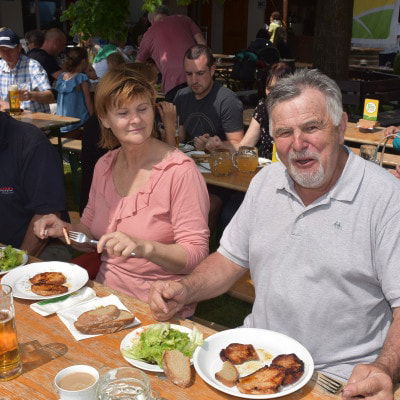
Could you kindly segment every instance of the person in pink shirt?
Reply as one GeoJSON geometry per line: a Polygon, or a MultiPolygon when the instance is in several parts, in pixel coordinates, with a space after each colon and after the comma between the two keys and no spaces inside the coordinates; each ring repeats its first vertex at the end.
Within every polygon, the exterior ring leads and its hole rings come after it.
{"type": "MultiPolygon", "coordinates": [[[[178,150],[154,138],[155,90],[139,73],[125,67],[108,72],[99,83],[95,97],[95,106],[101,125],[101,146],[110,150],[96,164],[88,203],[78,224],[68,224],[52,214],[43,216],[34,226],[34,232],[39,238],[54,237],[63,238],[62,228],[83,232],[92,238],[98,239],[97,250],[101,255],[101,264],[96,280],[108,286],[138,298],[146,302],[151,281],[159,280],[178,279],[183,275],[189,273],[207,256],[209,232],[207,222],[209,207],[209,198],[204,180],[191,159],[178,150]]],[[[196,304],[191,304],[180,314],[183,318],[193,314],[196,304]]],[[[80,250],[94,251],[92,245],[75,245],[80,250]]]]}
{"type": "Polygon", "coordinates": [[[144,62],[151,58],[155,63],[162,76],[162,89],[165,95],[166,101],[172,102],[177,91],[186,85],[186,78],[183,66],[184,53],[191,47],[197,43],[206,45],[206,41],[200,29],[188,16],[182,15],[175,15],[169,16],[168,8],[164,6],[159,6],[154,13],[149,13],[148,18],[152,26],[144,33],[135,61],[144,62]]]}

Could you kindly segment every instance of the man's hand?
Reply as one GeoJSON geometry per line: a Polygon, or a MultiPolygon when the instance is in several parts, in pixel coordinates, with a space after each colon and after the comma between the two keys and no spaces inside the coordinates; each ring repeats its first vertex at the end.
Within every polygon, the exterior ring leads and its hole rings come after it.
{"type": "Polygon", "coordinates": [[[187,303],[188,297],[188,291],[185,285],[178,281],[156,281],[151,286],[148,299],[148,303],[155,318],[160,321],[165,321],[170,319],[187,303]]]}
{"type": "Polygon", "coordinates": [[[377,363],[373,363],[369,364],[358,364],[353,370],[350,378],[342,393],[342,398],[346,400],[350,400],[362,397],[366,399],[375,400],[393,400],[394,396],[393,391],[393,383],[391,378],[385,367],[377,363]]]}
{"type": "Polygon", "coordinates": [[[0,111],[4,110],[8,108],[9,108],[9,103],[7,101],[1,100],[0,101],[0,111]]]}
{"type": "Polygon", "coordinates": [[[201,136],[197,137],[194,138],[194,145],[196,150],[204,151],[207,143],[210,137],[210,134],[206,133],[201,136]]]}

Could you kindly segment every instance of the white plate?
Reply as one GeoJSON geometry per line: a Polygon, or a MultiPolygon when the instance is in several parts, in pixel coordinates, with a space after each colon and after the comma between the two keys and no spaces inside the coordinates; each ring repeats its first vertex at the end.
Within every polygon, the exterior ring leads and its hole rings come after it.
{"type": "Polygon", "coordinates": [[[28,264],[10,271],[2,278],[1,283],[10,285],[13,290],[13,296],[17,298],[32,300],[39,300],[59,297],[69,293],[75,292],[85,285],[88,280],[88,274],[86,270],[78,265],[64,262],[51,261],[49,262],[44,262],[28,264]],[[35,275],[44,272],[62,272],[66,277],[66,282],[64,285],[68,287],[68,291],[66,293],[49,296],[41,296],[34,293],[30,290],[31,284],[28,280],[35,275]]]}
{"type": "MultiPolygon", "coordinates": [[[[123,353],[123,351],[128,349],[128,348],[132,347],[133,340],[137,339],[144,330],[154,325],[147,325],[136,329],[127,334],[121,342],[120,346],[120,350],[125,360],[132,365],[143,370],[154,372],[163,372],[163,369],[156,364],[152,364],[126,357],[123,353]]],[[[189,335],[192,331],[191,329],[184,326],[174,324],[170,324],[170,327],[179,331],[189,333],[189,335]]]]}
{"type": "Polygon", "coordinates": [[[189,144],[180,143],[179,146],[179,150],[181,150],[181,151],[186,153],[191,151],[195,149],[194,146],[193,146],[189,144]]]}
{"type": "MultiPolygon", "coordinates": [[[[4,270],[0,270],[0,276],[8,273],[16,268],[20,267],[26,264],[28,260],[29,257],[28,256],[25,252],[23,255],[23,258],[21,264],[18,265],[9,270],[3,271],[4,270]]],[[[5,248],[5,246],[0,246],[0,250],[1,249],[5,248]]],[[[15,248],[13,249],[15,250],[22,251],[22,250],[15,248]]]]}
{"type": "Polygon", "coordinates": [[[197,372],[205,382],[217,389],[225,393],[242,398],[255,399],[269,399],[284,396],[296,391],[305,385],[311,379],[314,369],[314,364],[311,356],[307,349],[295,340],[283,334],[276,332],[262,329],[250,328],[238,328],[219,332],[205,339],[204,343],[195,350],[193,357],[194,366],[197,372]],[[215,373],[221,369],[223,363],[219,355],[221,350],[232,343],[252,344],[257,349],[262,349],[270,353],[273,358],[280,354],[284,354],[295,353],[304,363],[304,374],[298,381],[292,384],[282,386],[279,392],[272,394],[258,395],[244,394],[239,391],[236,386],[230,388],[215,379],[215,373]]]}

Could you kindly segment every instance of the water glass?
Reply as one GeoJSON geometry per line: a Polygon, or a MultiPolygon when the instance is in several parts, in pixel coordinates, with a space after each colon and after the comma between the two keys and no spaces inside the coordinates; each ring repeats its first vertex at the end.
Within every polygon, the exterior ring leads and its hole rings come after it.
{"type": "Polygon", "coordinates": [[[17,335],[15,323],[15,314],[13,302],[12,289],[10,286],[4,284],[0,284],[0,381],[4,381],[12,379],[21,374],[22,370],[22,363],[17,339],[17,335]]]}
{"type": "Polygon", "coordinates": [[[245,146],[241,146],[237,152],[233,155],[234,165],[240,172],[245,173],[250,173],[256,171],[258,164],[258,151],[256,147],[245,146]]]}
{"type": "Polygon", "coordinates": [[[233,165],[232,164],[232,157],[229,151],[221,149],[216,149],[211,153],[209,158],[211,173],[215,176],[226,176],[231,174],[233,165]]]}
{"type": "Polygon", "coordinates": [[[149,379],[146,374],[137,368],[129,367],[123,367],[109,370],[105,375],[100,378],[98,389],[98,400],[153,400],[153,397],[149,379]]]}
{"type": "Polygon", "coordinates": [[[376,161],[375,158],[375,154],[377,146],[375,145],[365,145],[365,144],[360,146],[360,156],[365,159],[371,161],[376,161]]]}

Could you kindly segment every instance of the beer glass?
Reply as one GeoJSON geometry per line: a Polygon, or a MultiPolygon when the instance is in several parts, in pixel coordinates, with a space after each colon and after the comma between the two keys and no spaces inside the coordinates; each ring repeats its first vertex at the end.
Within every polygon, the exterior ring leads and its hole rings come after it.
{"type": "Polygon", "coordinates": [[[15,316],[12,293],[12,290],[10,286],[4,284],[0,284],[0,381],[10,380],[20,375],[22,369],[22,365],[17,338],[15,323],[15,316]]]}
{"type": "Polygon", "coordinates": [[[240,172],[245,173],[250,173],[256,171],[258,164],[258,151],[256,147],[245,146],[241,146],[237,152],[233,155],[234,165],[240,172]]]}
{"type": "Polygon", "coordinates": [[[210,155],[209,159],[210,167],[212,175],[219,176],[226,176],[232,173],[232,158],[230,152],[227,150],[219,149],[215,149],[210,155]]]}
{"type": "Polygon", "coordinates": [[[11,115],[16,115],[20,114],[21,110],[20,105],[20,97],[19,90],[17,85],[11,85],[8,87],[9,107],[9,111],[11,115]]]}

